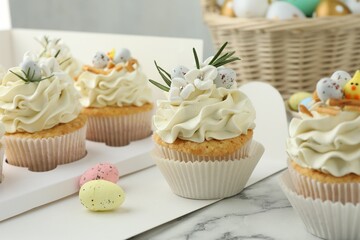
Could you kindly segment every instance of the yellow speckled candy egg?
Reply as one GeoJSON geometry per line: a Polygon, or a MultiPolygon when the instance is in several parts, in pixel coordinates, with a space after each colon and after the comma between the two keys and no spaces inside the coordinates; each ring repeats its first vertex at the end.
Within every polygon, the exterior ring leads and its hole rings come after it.
{"type": "Polygon", "coordinates": [[[79,197],[81,204],[87,208],[92,211],[107,211],[112,210],[120,206],[124,202],[125,198],[125,193],[121,187],[111,182],[104,180],[93,180],[84,184],[81,188],[79,192],[79,197]]]}
{"type": "Polygon", "coordinates": [[[298,110],[298,106],[300,102],[306,98],[311,97],[312,95],[311,93],[305,92],[298,92],[292,95],[291,95],[288,101],[289,106],[291,110],[296,111],[298,110]]]}

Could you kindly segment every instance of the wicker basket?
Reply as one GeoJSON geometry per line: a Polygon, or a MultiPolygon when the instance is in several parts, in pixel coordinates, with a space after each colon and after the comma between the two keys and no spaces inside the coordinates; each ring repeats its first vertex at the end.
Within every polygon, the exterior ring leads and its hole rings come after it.
{"type": "Polygon", "coordinates": [[[279,90],[285,100],[292,94],[298,91],[313,91],[317,81],[323,77],[330,76],[335,70],[344,70],[352,74],[360,67],[360,14],[340,17],[332,17],[301,19],[282,21],[270,20],[263,18],[252,19],[221,17],[215,0],[201,0],[204,19],[209,27],[216,47],[220,47],[224,42],[229,41],[228,50],[236,50],[242,61],[232,63],[232,67],[237,71],[239,84],[251,81],[263,81],[271,84],[279,90]]]}

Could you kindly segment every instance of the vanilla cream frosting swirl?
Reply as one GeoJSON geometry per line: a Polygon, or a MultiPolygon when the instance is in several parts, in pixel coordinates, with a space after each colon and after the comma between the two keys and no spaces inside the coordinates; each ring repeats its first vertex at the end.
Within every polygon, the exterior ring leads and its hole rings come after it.
{"type": "Polygon", "coordinates": [[[182,101],[179,105],[173,105],[167,100],[159,100],[157,104],[158,108],[153,120],[156,132],[160,136],[162,140],[168,143],[173,143],[177,138],[190,141],[197,142],[214,139],[221,140],[233,138],[247,133],[248,129],[254,129],[255,111],[249,99],[241,92],[237,89],[216,88],[215,84],[209,90],[203,91],[198,90],[187,100],[182,101]]]}
{"type": "MultiPolygon", "coordinates": [[[[60,123],[66,123],[71,121],[79,115],[81,108],[79,101],[79,95],[73,85],[73,82],[65,72],[53,72],[54,77],[37,82],[26,83],[18,77],[9,71],[1,81],[0,88],[0,121],[4,123],[5,128],[7,133],[22,132],[29,132],[31,133],[51,128],[60,123]]],[[[19,67],[10,69],[15,73],[24,76],[19,67]]]]}
{"type": "Polygon", "coordinates": [[[87,71],[83,72],[79,77],[75,84],[76,87],[80,93],[81,97],[80,102],[85,107],[96,107],[117,106],[119,107],[132,105],[141,106],[152,101],[152,93],[150,88],[148,85],[146,77],[139,68],[130,73],[124,69],[120,71],[113,70],[109,75],[97,74],[87,71]]]}
{"type": "MultiPolygon", "coordinates": [[[[337,116],[320,115],[315,111],[311,111],[314,117],[309,117],[303,114],[301,119],[293,118],[289,127],[289,132],[290,136],[287,141],[287,151],[291,159],[304,168],[308,168],[317,170],[339,177],[352,173],[360,175],[360,114],[356,112],[342,111],[337,116]]],[[[312,110],[317,106],[315,105],[312,110]]]]}

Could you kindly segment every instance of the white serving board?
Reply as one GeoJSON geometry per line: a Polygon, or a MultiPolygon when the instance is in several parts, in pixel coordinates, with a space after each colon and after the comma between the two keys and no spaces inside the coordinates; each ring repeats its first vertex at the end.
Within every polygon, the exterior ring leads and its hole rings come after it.
{"type": "MultiPolygon", "coordinates": [[[[88,33],[57,31],[21,29],[10,29],[8,30],[0,30],[0,64],[7,68],[18,65],[24,53],[30,50],[37,52],[41,49],[40,43],[35,42],[34,37],[44,35],[60,38],[69,46],[74,57],[84,63],[89,63],[97,50],[108,51],[113,48],[118,49],[124,47],[129,48],[133,57],[138,59],[143,70],[150,79],[161,79],[152,61],[157,60],[163,68],[170,69],[180,63],[191,67],[194,63],[192,48],[196,48],[200,59],[202,59],[203,40],[156,37],[134,36],[129,35],[88,33]]],[[[88,155],[83,159],[71,164],[60,166],[50,172],[40,173],[31,172],[25,169],[4,164],[3,173],[5,177],[3,183],[0,184],[0,221],[42,205],[70,195],[77,191],[77,182],[80,175],[87,169],[99,162],[111,162],[120,167],[122,175],[135,172],[154,164],[148,157],[141,157],[149,152],[152,147],[152,142],[150,138],[132,143],[128,146],[117,148],[108,147],[101,143],[87,142],[88,155]]],[[[154,100],[162,96],[157,88],[152,86],[154,91],[154,100]]]]}
{"type": "MultiPolygon", "coordinates": [[[[88,211],[80,204],[77,195],[73,195],[66,198],[38,208],[0,223],[1,237],[5,239],[34,239],[38,240],[59,239],[104,239],[108,238],[117,239],[126,239],[167,222],[216,202],[212,200],[207,201],[184,199],[173,194],[159,171],[155,166],[132,174],[119,179],[118,183],[126,191],[126,199],[123,205],[115,211],[104,213],[96,213],[88,211]],[[45,228],[42,223],[47,223],[45,228]],[[21,225],[21,231],[18,230],[21,225]]],[[[257,114],[255,134],[254,139],[264,145],[265,152],[255,169],[247,185],[248,186],[286,167],[285,140],[287,136],[287,123],[285,110],[282,99],[279,93],[269,85],[262,83],[254,82],[239,88],[247,94],[254,104],[257,114]]],[[[146,155],[133,160],[148,159],[151,155],[146,155]]]]}

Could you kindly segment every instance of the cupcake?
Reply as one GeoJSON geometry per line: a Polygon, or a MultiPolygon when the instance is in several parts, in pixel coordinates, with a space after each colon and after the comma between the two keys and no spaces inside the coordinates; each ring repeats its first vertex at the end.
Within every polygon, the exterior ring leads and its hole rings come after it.
{"type": "Polygon", "coordinates": [[[157,68],[166,84],[165,86],[153,80],[149,80],[161,89],[168,92],[167,100],[158,100],[156,113],[153,120],[155,130],[153,136],[155,147],[153,155],[157,165],[169,184],[174,193],[185,198],[202,199],[214,199],[228,197],[239,193],[244,187],[262,153],[262,146],[252,141],[255,116],[255,111],[249,99],[236,88],[236,74],[234,70],[222,66],[239,58],[231,57],[234,53],[221,54],[226,45],[225,43],[217,54],[200,64],[194,49],[196,68],[190,70],[183,66],[178,66],[169,73],[155,63],[157,68]]]}
{"type": "Polygon", "coordinates": [[[4,138],[6,149],[7,162],[12,165],[24,167],[28,168],[32,171],[47,171],[55,168],[57,165],[69,163],[83,158],[86,153],[85,145],[86,123],[86,115],[80,114],[81,106],[79,100],[79,95],[73,85],[73,82],[69,75],[61,71],[56,59],[52,58],[38,60],[35,56],[25,55],[20,67],[11,68],[5,75],[2,80],[0,86],[0,121],[4,124],[6,132],[4,138]]]}
{"type": "Polygon", "coordinates": [[[121,49],[118,51],[113,50],[107,54],[101,52],[97,52],[94,57],[92,66],[86,65],[83,67],[83,71],[76,82],[75,85],[81,95],[80,101],[84,108],[82,112],[87,116],[89,120],[87,134],[87,139],[92,141],[103,142],[107,145],[112,146],[121,146],[126,145],[133,141],[145,138],[151,135],[151,118],[153,106],[151,102],[152,98],[152,94],[145,75],[142,71],[137,61],[131,57],[129,50],[125,49],[121,49]]]}
{"type": "Polygon", "coordinates": [[[76,79],[79,75],[81,71],[81,66],[78,60],[73,57],[68,46],[64,43],[62,39],[58,38],[52,38],[44,35],[36,39],[41,45],[43,47],[40,52],[38,56],[40,58],[55,58],[60,66],[60,69],[70,75],[71,78],[76,79]]]}
{"type": "Polygon", "coordinates": [[[295,118],[290,122],[289,131],[289,138],[287,142],[287,150],[289,157],[288,173],[283,176],[283,189],[304,221],[309,231],[319,237],[330,239],[358,239],[360,235],[354,232],[355,231],[341,222],[345,219],[354,220],[351,224],[355,226],[360,224],[360,219],[353,216],[354,213],[360,214],[360,102],[360,71],[358,71],[352,79],[348,73],[338,70],[332,77],[321,79],[317,84],[313,101],[309,108],[301,105],[300,110],[301,118],[295,118]],[[334,219],[335,215],[340,218],[334,219]],[[320,219],[329,219],[324,221],[320,219]]]}
{"type": "Polygon", "coordinates": [[[3,167],[4,153],[5,148],[4,147],[3,140],[2,139],[5,132],[4,124],[0,123],[0,183],[2,182],[3,178],[2,169],[3,167]]]}

